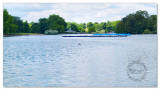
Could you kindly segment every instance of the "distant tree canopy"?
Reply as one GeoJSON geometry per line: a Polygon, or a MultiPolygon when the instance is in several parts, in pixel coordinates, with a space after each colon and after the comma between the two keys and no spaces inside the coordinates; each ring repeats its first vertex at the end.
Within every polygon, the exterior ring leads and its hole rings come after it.
{"type": "Polygon", "coordinates": [[[5,9],[3,11],[3,33],[6,34],[15,34],[16,33],[18,29],[18,25],[14,24],[14,20],[13,16],[9,15],[8,11],[5,9]]]}
{"type": "Polygon", "coordinates": [[[67,27],[67,24],[63,18],[58,15],[53,15],[55,14],[51,15],[50,14],[49,18],[40,18],[38,23],[36,23],[32,24],[31,29],[32,27],[32,32],[37,33],[43,33],[43,35],[45,31],[51,29],[52,30],[56,30],[60,33],[64,33],[67,27]]]}
{"type": "Polygon", "coordinates": [[[53,15],[55,14],[51,15],[50,15],[48,19],[48,28],[54,30],[58,30],[59,33],[64,33],[67,26],[67,24],[63,18],[58,15],[53,15]]]}
{"type": "Polygon", "coordinates": [[[23,31],[21,32],[28,33],[30,32],[30,28],[29,25],[27,21],[26,20],[23,24],[23,30],[22,28],[23,31]]]}
{"type": "Polygon", "coordinates": [[[19,19],[21,18],[19,17],[14,16],[13,19],[14,24],[18,26],[18,29],[15,31],[18,33],[23,32],[23,21],[19,19]]]}
{"type": "Polygon", "coordinates": [[[37,21],[39,22],[34,22],[28,23],[26,20],[25,22],[20,19],[20,17],[15,16],[11,16],[5,8],[3,11],[3,33],[6,34],[26,33],[40,33],[44,34],[46,30],[46,34],[48,32],[53,32],[53,31],[50,30],[54,30],[54,32],[55,33],[64,33],[71,28],[73,31],[81,33],[107,33],[113,31],[117,33],[122,33],[141,34],[156,34],[157,32],[157,15],[149,15],[147,11],[142,11],[140,10],[134,13],[132,13],[128,15],[120,20],[115,21],[99,22],[78,23],[74,22],[65,22],[65,19],[64,19],[58,15],[53,14],[51,15],[47,18],[41,18],[37,21]]]}
{"type": "Polygon", "coordinates": [[[3,11],[3,34],[6,35],[18,33],[29,33],[30,32],[30,28],[28,23],[26,22],[28,21],[24,22],[22,20],[21,21],[19,17],[9,15],[8,11],[5,9],[3,11]]]}
{"type": "Polygon", "coordinates": [[[91,26],[88,28],[88,32],[90,32],[88,33],[95,32],[95,26],[91,26]]]}
{"type": "Polygon", "coordinates": [[[94,23],[90,22],[88,24],[87,22],[87,27],[90,27],[94,25],[92,24],[94,23]]]}
{"type": "Polygon", "coordinates": [[[40,18],[39,21],[39,29],[40,33],[44,33],[46,29],[47,31],[48,29],[48,19],[46,18],[40,18]]]}
{"type": "Polygon", "coordinates": [[[124,33],[139,34],[146,33],[145,29],[146,30],[150,32],[148,33],[153,33],[153,34],[157,33],[157,15],[149,15],[147,11],[140,11],[142,10],[138,11],[135,13],[130,14],[123,18],[122,19],[118,24],[116,29],[116,33],[124,33]]]}
{"type": "Polygon", "coordinates": [[[40,24],[38,23],[33,23],[31,27],[31,32],[34,33],[40,33],[41,32],[40,29],[40,24]]]}

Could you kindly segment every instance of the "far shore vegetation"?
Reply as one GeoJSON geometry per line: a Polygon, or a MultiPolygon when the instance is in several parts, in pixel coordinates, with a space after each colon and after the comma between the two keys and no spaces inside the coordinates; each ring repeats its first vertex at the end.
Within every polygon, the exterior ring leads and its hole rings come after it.
{"type": "MultiPolygon", "coordinates": [[[[121,33],[140,34],[157,34],[157,15],[149,15],[147,11],[142,11],[140,10],[134,13],[132,13],[126,16],[120,20],[114,21],[107,21],[106,19],[106,22],[94,22],[82,23],[70,22],[66,22],[64,18],[54,14],[51,15],[47,18],[40,18],[38,22],[33,22],[29,23],[26,21],[21,20],[20,17],[16,16],[13,16],[8,13],[7,9],[4,9],[3,12],[3,35],[5,36],[24,35],[36,35],[47,34],[51,35],[60,34],[66,34],[68,30],[74,31],[74,34],[81,34],[86,33],[84,34],[97,33],[108,33],[113,31],[116,33],[121,33]]],[[[70,33],[72,33],[71,31],[70,33]]]]}

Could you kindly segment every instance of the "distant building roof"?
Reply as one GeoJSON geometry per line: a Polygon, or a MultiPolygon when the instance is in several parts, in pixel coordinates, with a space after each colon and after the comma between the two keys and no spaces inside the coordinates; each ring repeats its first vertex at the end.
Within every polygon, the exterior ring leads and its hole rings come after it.
{"type": "Polygon", "coordinates": [[[74,32],[76,31],[70,30],[65,31],[68,32],[74,32]]]}
{"type": "Polygon", "coordinates": [[[68,30],[64,32],[72,32],[72,33],[76,31],[71,30],[71,28],[68,30]]]}

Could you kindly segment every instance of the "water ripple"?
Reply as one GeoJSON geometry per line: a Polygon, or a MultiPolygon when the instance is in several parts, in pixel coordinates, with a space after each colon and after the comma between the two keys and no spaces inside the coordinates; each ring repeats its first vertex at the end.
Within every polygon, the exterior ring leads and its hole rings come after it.
{"type": "Polygon", "coordinates": [[[3,74],[4,72],[3,82],[5,87],[131,87],[140,87],[147,86],[153,87],[157,86],[157,39],[156,35],[142,35],[136,36],[133,35],[129,37],[123,38],[64,38],[59,35],[53,35],[36,36],[31,36],[9,37],[4,37],[3,44],[4,42],[3,53],[4,57],[3,62],[3,74]],[[131,62],[139,58],[146,64],[148,72],[146,79],[143,81],[135,83],[127,77],[126,72],[126,66],[131,62]]]}

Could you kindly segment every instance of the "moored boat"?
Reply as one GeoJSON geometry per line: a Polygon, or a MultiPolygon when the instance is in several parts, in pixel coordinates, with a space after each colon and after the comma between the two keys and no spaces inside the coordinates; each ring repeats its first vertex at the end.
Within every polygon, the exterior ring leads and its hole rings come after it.
{"type": "Polygon", "coordinates": [[[132,34],[122,34],[110,33],[112,34],[106,33],[108,34],[76,34],[72,35],[74,34],[66,35],[61,36],[63,37],[126,37],[132,34]]]}

